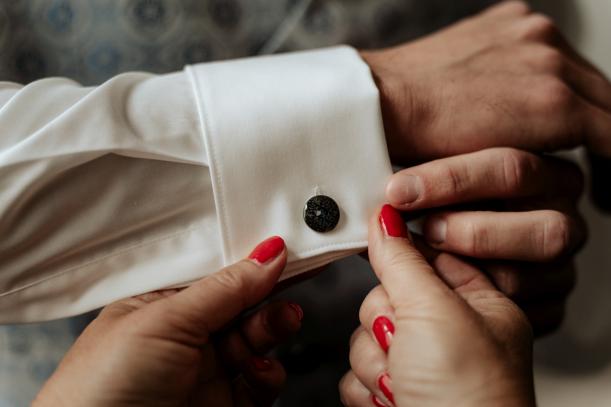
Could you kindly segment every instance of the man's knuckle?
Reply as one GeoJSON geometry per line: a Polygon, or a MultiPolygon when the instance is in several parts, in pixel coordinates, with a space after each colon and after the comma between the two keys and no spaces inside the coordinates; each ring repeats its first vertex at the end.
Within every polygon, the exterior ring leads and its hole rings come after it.
{"type": "Polygon", "coordinates": [[[469,220],[464,222],[461,226],[464,233],[463,243],[465,252],[474,256],[487,256],[491,250],[491,240],[490,231],[485,227],[483,227],[473,220],[469,220]]]}
{"type": "Polygon", "coordinates": [[[549,76],[540,80],[539,87],[537,94],[540,96],[535,99],[537,105],[535,108],[542,113],[556,116],[561,115],[565,115],[574,109],[577,100],[575,94],[567,84],[562,80],[554,76],[549,76]]]}
{"type": "Polygon", "coordinates": [[[503,172],[503,182],[504,186],[507,191],[514,191],[519,189],[528,179],[532,172],[533,166],[533,157],[528,153],[512,148],[506,148],[502,150],[500,159],[502,164],[503,172]]]}
{"type": "Polygon", "coordinates": [[[541,241],[542,252],[544,257],[550,259],[554,259],[559,257],[563,254],[570,248],[571,222],[567,216],[558,212],[550,212],[548,215],[548,219],[542,224],[541,241]]]}
{"type": "Polygon", "coordinates": [[[455,166],[451,165],[446,165],[442,168],[442,172],[443,178],[440,179],[446,179],[448,183],[447,190],[448,196],[458,196],[462,194],[466,188],[466,184],[468,181],[463,168],[459,168],[455,166]]]}
{"type": "Polygon", "coordinates": [[[543,71],[549,73],[553,75],[558,76],[562,74],[565,68],[566,64],[566,60],[564,56],[561,51],[555,48],[551,47],[543,47],[537,51],[537,58],[540,66],[543,71]]]}
{"type": "Polygon", "coordinates": [[[503,270],[495,273],[493,278],[497,286],[501,292],[505,294],[508,298],[513,299],[517,298],[520,294],[522,285],[519,276],[515,272],[508,270],[503,270]]]}
{"type": "Polygon", "coordinates": [[[557,34],[557,29],[556,24],[552,18],[543,14],[535,13],[528,16],[524,24],[524,29],[522,35],[523,39],[547,42],[553,39],[557,34]]]}
{"type": "Polygon", "coordinates": [[[529,14],[531,12],[531,8],[527,2],[520,0],[511,0],[502,3],[499,7],[501,7],[509,13],[520,16],[529,14]]]}

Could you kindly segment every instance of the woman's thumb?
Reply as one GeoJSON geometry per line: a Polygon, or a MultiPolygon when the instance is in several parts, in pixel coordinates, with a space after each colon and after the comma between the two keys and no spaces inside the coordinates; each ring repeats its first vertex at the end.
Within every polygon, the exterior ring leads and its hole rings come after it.
{"type": "Polygon", "coordinates": [[[395,310],[415,304],[421,305],[431,303],[439,305],[453,297],[453,293],[439,278],[423,256],[412,244],[406,225],[398,211],[389,205],[384,205],[378,214],[371,220],[369,228],[369,258],[376,274],[384,287],[395,310]]]}
{"type": "Polygon", "coordinates": [[[165,337],[172,333],[180,335],[181,340],[187,340],[195,345],[201,345],[207,341],[209,333],[216,331],[228,323],[245,310],[263,300],[272,290],[286,263],[286,249],[283,239],[279,237],[271,237],[258,245],[247,259],[242,260],[198,281],[186,289],[177,294],[152,304],[147,310],[146,325],[149,330],[163,331],[165,337]]]}

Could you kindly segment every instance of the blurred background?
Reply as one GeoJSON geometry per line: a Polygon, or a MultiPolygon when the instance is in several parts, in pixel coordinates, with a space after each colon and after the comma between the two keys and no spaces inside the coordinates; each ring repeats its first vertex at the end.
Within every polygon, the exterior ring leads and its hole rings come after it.
{"type": "MultiPolygon", "coordinates": [[[[536,345],[536,382],[538,397],[541,406],[607,406],[611,404],[611,214],[604,214],[594,207],[587,196],[582,200],[581,208],[590,229],[590,238],[584,249],[577,257],[579,283],[570,300],[564,325],[556,334],[538,341],[536,345]]],[[[580,51],[611,77],[611,0],[574,0],[570,1],[534,0],[532,4],[555,17],[562,30],[580,51]]],[[[583,170],[587,171],[583,154],[577,151],[576,156],[581,160],[583,170]]],[[[611,178],[611,173],[606,173],[606,179],[611,178]]]]}
{"type": "MultiPolygon", "coordinates": [[[[407,41],[431,32],[497,2],[492,0],[94,0],[0,0],[0,79],[26,83],[45,76],[67,76],[86,84],[97,84],[121,72],[139,70],[162,73],[180,70],[184,64],[348,43],[360,47],[380,47],[407,41]]],[[[538,341],[536,348],[536,382],[539,404],[544,407],[584,406],[611,406],[611,222],[611,215],[606,216],[594,208],[586,195],[582,202],[582,209],[590,227],[590,240],[577,259],[580,271],[578,286],[571,298],[565,324],[557,333],[538,341]]],[[[338,406],[337,383],[347,368],[348,339],[357,322],[357,312],[361,301],[375,282],[366,262],[358,257],[351,257],[332,265],[317,277],[280,295],[301,303],[305,312],[303,331],[296,340],[280,349],[279,353],[290,373],[288,387],[278,404],[282,406],[338,406]]],[[[0,407],[10,407],[27,405],[92,315],[33,325],[0,327],[0,407]]],[[[611,77],[611,0],[532,0],[534,7],[553,16],[573,44],[611,77]]],[[[577,151],[570,155],[584,164],[583,152],[577,151]]]]}

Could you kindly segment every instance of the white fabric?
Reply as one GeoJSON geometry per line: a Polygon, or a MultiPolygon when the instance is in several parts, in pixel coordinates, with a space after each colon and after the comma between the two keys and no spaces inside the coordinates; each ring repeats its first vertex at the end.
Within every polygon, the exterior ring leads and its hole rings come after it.
{"type": "Polygon", "coordinates": [[[366,247],[367,218],[383,199],[383,188],[391,170],[384,140],[377,90],[366,66],[355,51],[345,46],[333,49],[191,66],[185,72],[159,76],[142,73],[122,74],[95,88],[83,87],[67,79],[48,78],[24,86],[0,82],[0,322],[27,322],[68,316],[92,310],[120,298],[162,288],[185,285],[244,256],[261,240],[273,234],[284,236],[289,250],[288,276],[317,267],[366,247]],[[336,230],[323,234],[308,229],[301,216],[306,199],[319,193],[331,196],[341,208],[341,218],[336,230]]]}

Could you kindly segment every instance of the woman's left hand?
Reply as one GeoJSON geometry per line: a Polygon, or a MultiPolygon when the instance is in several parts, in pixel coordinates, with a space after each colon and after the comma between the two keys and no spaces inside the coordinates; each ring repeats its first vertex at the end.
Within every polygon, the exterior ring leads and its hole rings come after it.
{"type": "Polygon", "coordinates": [[[250,257],[205,278],[182,291],[169,290],[147,294],[114,303],[106,307],[77,340],[56,371],[45,385],[34,402],[35,406],[57,405],[70,406],[185,406],[194,405],[235,406],[272,405],[285,379],[284,369],[278,361],[263,356],[271,349],[299,329],[303,311],[298,305],[285,302],[271,303],[244,318],[236,320],[239,314],[262,300],[271,292],[286,262],[286,250],[282,239],[275,237],[262,242],[250,257]]]}
{"type": "Polygon", "coordinates": [[[428,260],[416,247],[399,214],[387,204],[370,223],[368,252],[372,267],[381,284],[372,290],[363,302],[359,315],[361,325],[354,333],[350,342],[350,363],[352,370],[345,375],[339,386],[344,405],[369,407],[444,406],[481,406],[526,407],[535,405],[532,375],[532,333],[526,317],[516,305],[494,287],[491,282],[481,271],[451,254],[441,253],[428,260]]]}

